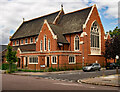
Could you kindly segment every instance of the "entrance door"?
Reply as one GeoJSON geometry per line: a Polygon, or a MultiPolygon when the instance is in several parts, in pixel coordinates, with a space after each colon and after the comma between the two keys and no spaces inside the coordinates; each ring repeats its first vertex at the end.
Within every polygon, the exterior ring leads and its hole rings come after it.
{"type": "Polygon", "coordinates": [[[47,57],[47,67],[49,67],[49,57],[47,57]]]}
{"type": "Polygon", "coordinates": [[[28,64],[27,65],[28,58],[26,56],[26,60],[25,63],[26,61],[25,66],[26,68],[28,64]]]}
{"type": "Polygon", "coordinates": [[[18,58],[18,67],[20,67],[20,58],[18,58]]]}

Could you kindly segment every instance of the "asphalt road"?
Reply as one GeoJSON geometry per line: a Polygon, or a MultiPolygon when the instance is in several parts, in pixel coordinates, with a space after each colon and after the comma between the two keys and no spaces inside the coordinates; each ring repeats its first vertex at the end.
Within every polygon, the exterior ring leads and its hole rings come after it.
{"type": "MultiPolygon", "coordinates": [[[[60,73],[57,74],[53,74],[41,75],[33,75],[33,77],[39,76],[37,77],[43,77],[44,78],[45,77],[54,79],[58,79],[71,81],[75,82],[80,79],[88,78],[93,77],[98,77],[104,75],[102,74],[107,75],[116,74],[116,70],[105,70],[103,71],[102,69],[101,71],[97,71],[87,72],[80,71],[72,72],[74,71],[65,73],[58,74],[60,73]]],[[[120,73],[120,68],[119,70],[119,75],[120,73]]]]}
{"type": "Polygon", "coordinates": [[[7,74],[3,74],[2,77],[2,90],[114,90],[112,91],[117,90],[119,89],[115,87],[103,86],[98,86],[94,85],[84,84],[80,83],[82,84],[76,83],[63,81],[48,79],[46,79],[38,77],[25,76],[13,75],[7,74]]]}

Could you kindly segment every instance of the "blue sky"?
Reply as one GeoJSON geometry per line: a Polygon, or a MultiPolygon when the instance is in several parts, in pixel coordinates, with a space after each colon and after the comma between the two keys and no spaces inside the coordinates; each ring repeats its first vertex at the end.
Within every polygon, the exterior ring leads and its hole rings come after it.
{"type": "Polygon", "coordinates": [[[9,42],[9,36],[12,36],[13,34],[17,29],[23,21],[23,16],[25,19],[25,21],[34,18],[39,17],[43,15],[44,15],[57,11],[61,9],[60,5],[63,4],[63,6],[65,13],[72,12],[70,11],[75,11],[86,7],[93,6],[91,5],[96,4],[97,7],[99,12],[100,16],[105,32],[110,31],[108,30],[113,30],[117,25],[118,27],[118,1],[120,0],[113,0],[115,1],[109,0],[43,0],[45,1],[37,0],[0,0],[0,13],[1,11],[0,18],[1,22],[0,23],[0,44],[8,44],[9,42]]]}

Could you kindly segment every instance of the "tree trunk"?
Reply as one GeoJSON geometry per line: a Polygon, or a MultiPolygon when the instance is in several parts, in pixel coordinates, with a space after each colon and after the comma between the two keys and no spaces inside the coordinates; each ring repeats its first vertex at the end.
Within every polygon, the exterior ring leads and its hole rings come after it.
{"type": "Polygon", "coordinates": [[[9,71],[11,74],[12,70],[12,64],[9,64],[9,71]]]}

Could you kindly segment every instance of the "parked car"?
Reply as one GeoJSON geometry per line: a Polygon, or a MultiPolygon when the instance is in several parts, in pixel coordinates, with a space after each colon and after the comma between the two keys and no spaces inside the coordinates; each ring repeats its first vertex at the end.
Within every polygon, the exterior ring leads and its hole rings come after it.
{"type": "Polygon", "coordinates": [[[88,65],[84,67],[83,68],[84,73],[86,71],[93,71],[97,70],[100,71],[101,67],[99,63],[93,63],[89,65],[88,65]]]}
{"type": "Polygon", "coordinates": [[[105,70],[112,69],[116,69],[116,67],[120,68],[120,65],[116,63],[107,63],[105,67],[107,69],[105,70]]]}

